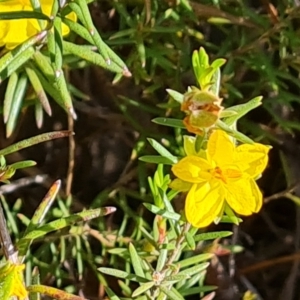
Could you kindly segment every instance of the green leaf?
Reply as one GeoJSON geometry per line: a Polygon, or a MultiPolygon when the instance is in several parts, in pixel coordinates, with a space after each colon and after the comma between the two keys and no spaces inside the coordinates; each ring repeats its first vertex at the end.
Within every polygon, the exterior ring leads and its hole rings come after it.
{"type": "MultiPolygon", "coordinates": [[[[38,268],[35,268],[32,272],[32,277],[31,284],[35,285],[39,285],[40,283],[40,274],[38,268]]],[[[39,295],[30,295],[30,300],[41,300],[41,297],[40,299],[39,295]]]]}
{"type": "Polygon", "coordinates": [[[291,200],[292,201],[297,205],[300,206],[300,197],[297,196],[290,193],[287,193],[285,196],[286,198],[291,200]]]}
{"type": "Polygon", "coordinates": [[[50,132],[32,137],[16,143],[10,146],[0,150],[0,155],[4,155],[3,156],[16,152],[34,145],[40,143],[59,138],[67,137],[73,134],[69,131],[53,131],[55,132],[50,132]]]}
{"type": "Polygon", "coordinates": [[[198,263],[203,261],[210,260],[213,256],[214,258],[214,254],[208,253],[203,253],[205,254],[201,254],[190,257],[179,262],[178,263],[180,269],[184,268],[188,266],[198,264],[198,263]]]}
{"type": "Polygon", "coordinates": [[[185,238],[189,247],[191,248],[189,249],[195,250],[196,247],[194,238],[188,231],[185,235],[185,238]]]}
{"type": "Polygon", "coordinates": [[[184,150],[186,155],[197,155],[196,149],[195,148],[196,138],[194,136],[184,135],[183,138],[183,142],[184,150]]]}
{"type": "Polygon", "coordinates": [[[110,268],[109,268],[102,267],[97,269],[102,273],[112,276],[124,279],[129,279],[127,280],[143,283],[149,282],[148,279],[141,277],[138,276],[134,274],[127,273],[127,272],[116,269],[110,268]]]}
{"type": "Polygon", "coordinates": [[[49,79],[53,76],[46,76],[46,74],[44,74],[33,65],[31,65],[31,67],[37,75],[40,81],[43,88],[52,98],[56,100],[57,103],[63,103],[64,101],[60,91],[59,90],[58,86],[54,79],[55,78],[49,79]]]}
{"type": "Polygon", "coordinates": [[[196,136],[195,147],[195,151],[198,153],[200,153],[201,149],[202,149],[203,145],[206,141],[205,136],[196,135],[198,136],[196,136]]]}
{"type": "Polygon", "coordinates": [[[13,101],[16,88],[16,87],[18,83],[18,74],[17,72],[13,72],[9,78],[8,80],[8,84],[6,88],[5,97],[4,95],[3,112],[3,120],[6,124],[10,113],[13,101]]]}
{"type": "Polygon", "coordinates": [[[0,83],[31,57],[35,50],[32,46],[41,40],[46,36],[47,32],[46,30],[40,32],[12,50],[3,55],[0,60],[0,83]]]}
{"type": "Polygon", "coordinates": [[[42,13],[41,5],[39,0],[30,0],[30,2],[33,8],[34,8],[34,12],[37,12],[42,13]]]}
{"type": "Polygon", "coordinates": [[[134,270],[135,274],[141,277],[145,277],[145,274],[143,269],[142,266],[140,257],[137,252],[133,244],[131,242],[129,245],[129,250],[132,266],[134,270]]]}
{"type": "Polygon", "coordinates": [[[184,94],[182,94],[176,91],[171,89],[168,89],[166,90],[168,93],[173,99],[181,104],[182,104],[182,103],[184,99],[184,94]]]}
{"type": "Polygon", "coordinates": [[[205,263],[204,263],[197,265],[194,266],[179,272],[178,275],[187,275],[191,277],[191,276],[204,270],[211,264],[207,262],[205,263]]]}
{"type": "Polygon", "coordinates": [[[36,73],[32,68],[28,67],[26,67],[25,70],[27,74],[33,88],[36,94],[36,95],[44,109],[49,116],[51,116],[52,113],[48,98],[40,81],[39,78],[36,73]]]}
{"type": "MultiPolygon", "coordinates": [[[[63,22],[69,26],[71,30],[78,34],[81,37],[86,40],[91,44],[94,45],[94,42],[91,36],[89,31],[83,26],[78,23],[68,19],[69,18],[63,18],[63,22]]],[[[104,44],[107,52],[112,59],[112,65],[116,65],[118,67],[122,69],[122,70],[121,74],[125,76],[126,77],[130,77],[131,75],[126,65],[121,58],[114,53],[106,44],[104,44]]],[[[106,63],[103,57],[103,62],[104,60],[105,64],[102,68],[108,68],[110,71],[110,65],[106,64],[106,63]]],[[[76,5],[75,3],[71,3],[72,5],[76,5]]]]}
{"type": "Polygon", "coordinates": [[[147,155],[139,157],[139,160],[149,163],[159,164],[172,165],[174,164],[173,161],[168,158],[156,155],[147,155]]]}
{"type": "MultiPolygon", "coordinates": [[[[54,18],[53,24],[54,26],[53,27],[55,46],[54,68],[56,73],[58,72],[58,71],[62,73],[63,72],[62,68],[63,62],[63,44],[62,46],[63,39],[61,29],[62,24],[61,23],[61,19],[59,18],[54,18]]],[[[50,31],[48,31],[48,35],[50,31]]]]}
{"type": "Polygon", "coordinates": [[[105,43],[103,41],[92,21],[91,15],[86,1],[84,0],[75,0],[74,2],[78,5],[82,13],[78,15],[78,17],[86,29],[87,27],[94,43],[97,46],[98,50],[101,54],[108,65],[111,63],[111,59],[107,51],[107,47],[105,43]]]}
{"type": "Polygon", "coordinates": [[[211,67],[215,70],[217,70],[218,69],[226,63],[226,59],[220,58],[219,58],[215,60],[211,63],[211,67]]]}
{"type": "Polygon", "coordinates": [[[32,231],[28,232],[25,236],[20,239],[17,245],[18,249],[24,247],[25,242],[27,244],[29,240],[33,240],[40,237],[44,236],[52,231],[56,231],[63,228],[82,221],[86,221],[102,216],[112,213],[116,210],[114,207],[104,207],[106,208],[101,208],[88,210],[59,219],[48,223],[37,228],[32,231]]]}
{"type": "MultiPolygon", "coordinates": [[[[60,97],[54,99],[63,109],[75,119],[76,119],[76,114],[74,110],[72,100],[62,68],[62,60],[63,46],[61,33],[59,31],[60,27],[61,29],[59,18],[54,18],[54,30],[48,31],[47,38],[48,43],[47,43],[53,70],[55,75],[54,80],[55,89],[60,93],[60,97]]],[[[53,5],[53,9],[59,9],[57,8],[53,5]]]]}
{"type": "Polygon", "coordinates": [[[225,213],[231,221],[233,223],[236,225],[237,225],[241,222],[239,222],[239,218],[235,215],[234,211],[230,208],[230,206],[226,204],[225,207],[224,211],[225,213]]]}
{"type": "Polygon", "coordinates": [[[32,11],[26,11],[22,10],[24,11],[3,12],[0,12],[0,20],[6,20],[25,19],[34,19],[45,20],[49,22],[51,22],[51,19],[46,15],[40,12],[32,11]]]}
{"type": "Polygon", "coordinates": [[[28,79],[26,74],[22,74],[20,77],[16,86],[16,89],[14,95],[14,99],[13,103],[12,103],[6,126],[6,137],[10,137],[14,130],[22,107],[22,104],[25,93],[26,92],[28,79]]]}
{"type": "Polygon", "coordinates": [[[168,257],[168,250],[166,246],[167,246],[168,242],[168,238],[166,236],[165,238],[165,242],[162,246],[159,252],[159,254],[156,266],[156,271],[159,272],[164,268],[168,257]]]}
{"type": "MultiPolygon", "coordinates": [[[[124,281],[120,279],[118,279],[118,284],[121,290],[123,295],[128,297],[132,295],[132,290],[130,286],[129,287],[129,282],[126,278],[124,281]]],[[[122,298],[123,300],[125,299],[123,298],[122,298]]],[[[129,299],[131,299],[130,297],[129,299]]]]}
{"type": "MultiPolygon", "coordinates": [[[[22,52],[22,54],[15,56],[13,60],[0,72],[0,83],[10,76],[10,75],[16,71],[22,66],[26,63],[25,62],[29,60],[32,56],[34,52],[34,48],[33,47],[29,47],[22,52]]],[[[0,62],[1,64],[1,60],[0,58],[0,62]]]]}
{"type": "Polygon", "coordinates": [[[173,162],[174,164],[178,162],[178,161],[177,157],[173,156],[166,148],[156,141],[153,139],[149,138],[147,139],[153,148],[162,156],[167,158],[173,162]]]}
{"type": "Polygon", "coordinates": [[[110,36],[110,40],[113,40],[118,39],[132,35],[136,32],[136,28],[128,28],[130,29],[126,29],[118,31],[115,33],[114,33],[110,36]]]}
{"type": "Polygon", "coordinates": [[[172,127],[177,128],[181,128],[185,129],[185,125],[184,125],[182,120],[180,119],[168,118],[159,117],[152,119],[152,123],[153,122],[157,124],[172,127]]]}
{"type": "Polygon", "coordinates": [[[153,178],[154,178],[154,181],[157,187],[159,187],[163,188],[163,187],[167,181],[167,185],[169,181],[168,179],[168,175],[164,176],[164,171],[163,166],[162,164],[158,165],[158,166],[153,178]]]}
{"type": "Polygon", "coordinates": [[[220,68],[217,68],[214,73],[213,73],[211,82],[212,84],[210,88],[210,90],[214,95],[218,96],[219,94],[221,82],[221,73],[220,68]]]}
{"type": "Polygon", "coordinates": [[[57,70],[59,75],[58,76],[56,79],[55,83],[59,92],[61,96],[61,97],[53,99],[61,106],[61,107],[75,119],[77,118],[75,111],[73,107],[72,99],[70,94],[69,91],[65,77],[62,70],[57,70]]]}
{"type": "Polygon", "coordinates": [[[17,162],[10,165],[10,167],[15,169],[18,170],[16,169],[21,169],[34,166],[36,165],[36,162],[35,161],[27,160],[25,161],[17,162]]]}
{"type": "Polygon", "coordinates": [[[228,108],[224,110],[222,112],[221,110],[220,117],[221,118],[226,118],[234,116],[237,114],[235,111],[231,111],[230,108],[228,108]]]}
{"type": "Polygon", "coordinates": [[[92,39],[90,34],[87,28],[86,28],[77,22],[75,22],[67,18],[63,18],[63,22],[70,28],[70,30],[74,32],[85,40],[89,42],[89,43],[93,45],[94,44],[93,39],[92,39]]]}
{"type": "Polygon", "coordinates": [[[87,50],[87,48],[83,46],[77,45],[67,42],[63,41],[64,53],[67,54],[72,54],[81,58],[95,65],[97,65],[112,72],[124,74],[125,76],[124,69],[119,66],[113,62],[110,63],[112,64],[107,64],[103,57],[99,54],[89,50],[87,50]]]}
{"type": "Polygon", "coordinates": [[[196,242],[207,240],[213,240],[230,236],[232,235],[232,232],[230,231],[219,231],[215,232],[212,232],[202,233],[195,236],[194,238],[196,242]]]}
{"type": "MultiPolygon", "coordinates": [[[[199,58],[198,52],[199,51],[195,50],[192,55],[192,64],[195,77],[198,83],[199,83],[199,79],[201,74],[202,69],[203,69],[207,66],[201,66],[199,58]]],[[[208,61],[207,59],[207,63],[208,65],[208,61]]]]}
{"type": "Polygon", "coordinates": [[[141,38],[137,38],[137,49],[139,56],[142,68],[144,68],[146,63],[146,48],[143,42],[143,39],[141,38]]]}
{"type": "Polygon", "coordinates": [[[199,47],[201,48],[199,49],[198,54],[197,51],[194,51],[195,54],[196,52],[198,56],[198,58],[197,62],[199,67],[203,69],[206,69],[209,65],[209,59],[208,55],[203,47],[199,47]]]}
{"type": "MultiPolygon", "coordinates": [[[[207,292],[209,292],[217,289],[219,287],[215,286],[201,286],[199,287],[194,287],[186,289],[180,290],[179,291],[182,296],[188,296],[202,293],[207,292]]],[[[212,299],[214,298],[210,298],[208,299],[212,299]]]]}
{"type": "Polygon", "coordinates": [[[233,125],[236,121],[242,117],[250,111],[261,105],[263,97],[261,96],[257,96],[259,97],[256,97],[247,102],[247,103],[231,107],[227,110],[235,112],[236,114],[232,116],[225,119],[224,121],[228,126],[233,125]]]}
{"type": "Polygon", "coordinates": [[[118,255],[122,257],[126,257],[124,256],[128,257],[128,249],[126,248],[115,248],[108,250],[109,253],[118,255]]]}
{"type": "Polygon", "coordinates": [[[120,298],[108,287],[106,286],[104,287],[106,292],[109,297],[110,300],[120,300],[120,298]]]}
{"type": "Polygon", "coordinates": [[[254,141],[250,139],[250,138],[243,134],[233,129],[223,122],[224,121],[219,120],[216,122],[216,126],[221,129],[228,133],[230,135],[235,138],[239,141],[243,143],[249,144],[253,144],[254,142],[254,141]]]}
{"type": "Polygon", "coordinates": [[[174,283],[181,281],[185,281],[185,280],[190,278],[190,276],[185,274],[181,275],[175,274],[177,275],[173,275],[165,277],[163,284],[174,283]]]}
{"type": "Polygon", "coordinates": [[[82,297],[71,294],[59,289],[48,286],[40,285],[31,285],[27,287],[27,289],[30,294],[33,293],[38,294],[36,293],[44,294],[44,295],[49,297],[52,299],[58,299],[77,300],[83,300],[82,297]]]}
{"type": "MultiPolygon", "coordinates": [[[[35,64],[30,66],[35,70],[33,67],[37,66],[38,68],[50,82],[53,82],[55,79],[55,73],[50,63],[50,61],[49,57],[43,54],[39,51],[36,51],[33,56],[32,58],[35,64]]],[[[40,77],[38,73],[37,72],[38,77],[40,77]]]]}
{"type": "MultiPolygon", "coordinates": [[[[61,185],[61,181],[57,179],[57,181],[53,183],[53,184],[35,211],[24,233],[24,237],[25,236],[36,228],[43,222],[46,215],[50,209],[54,201],[59,190],[61,185]]],[[[23,261],[30,245],[31,241],[32,240],[27,240],[26,242],[25,239],[22,243],[22,247],[18,248],[20,260],[23,261]]]]}
{"type": "Polygon", "coordinates": [[[170,212],[153,205],[154,204],[147,203],[143,203],[144,206],[153,213],[156,214],[160,215],[168,219],[179,221],[181,219],[181,215],[174,212],[170,212]]]}
{"type": "Polygon", "coordinates": [[[139,287],[132,293],[132,297],[136,297],[144,293],[154,286],[155,284],[156,283],[152,281],[150,282],[144,283],[139,287]]]}
{"type": "MultiPolygon", "coordinates": [[[[222,216],[221,221],[220,219],[219,223],[228,223],[232,224],[233,223],[232,219],[228,216],[222,216]]],[[[243,222],[244,221],[240,218],[237,218],[237,219],[239,223],[243,222]]]]}
{"type": "Polygon", "coordinates": [[[150,48],[147,48],[147,52],[148,58],[155,60],[155,64],[158,66],[159,66],[164,69],[166,69],[173,70],[175,73],[176,71],[177,64],[176,66],[173,61],[172,61],[166,56],[162,54],[161,47],[159,50],[152,47],[148,47],[150,48]]]}
{"type": "Polygon", "coordinates": [[[164,294],[168,296],[168,299],[173,300],[184,300],[184,298],[177,292],[176,291],[174,288],[171,288],[169,291],[169,288],[163,285],[160,285],[159,288],[164,294]]]}
{"type": "Polygon", "coordinates": [[[36,124],[39,129],[42,127],[43,123],[44,115],[42,106],[40,102],[36,102],[34,106],[35,106],[35,116],[36,124]]]}

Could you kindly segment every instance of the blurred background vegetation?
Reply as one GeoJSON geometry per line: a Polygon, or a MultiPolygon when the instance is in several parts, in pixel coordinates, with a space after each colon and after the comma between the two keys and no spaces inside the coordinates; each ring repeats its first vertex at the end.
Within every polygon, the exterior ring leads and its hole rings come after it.
{"type": "MultiPolygon", "coordinates": [[[[13,237],[18,240],[23,229],[24,217],[31,215],[52,183],[57,179],[62,179],[63,185],[59,198],[46,218],[50,220],[87,208],[111,205],[118,207],[117,213],[85,225],[58,232],[34,243],[27,263],[39,266],[43,284],[59,287],[91,299],[105,299],[104,285],[108,279],[110,288],[120,295],[128,295],[130,291],[126,284],[101,274],[96,269],[101,266],[111,266],[122,269],[130,267],[117,250],[127,246],[130,241],[142,242],[142,234],[137,224],[151,224],[153,217],[141,204],[152,200],[146,177],[154,174],[155,166],[138,161],[138,156],[153,153],[145,138],[152,137],[161,142],[174,153],[180,153],[182,140],[179,131],[154,124],[151,119],[159,116],[182,117],[177,103],[168,96],[166,89],[172,89],[183,93],[189,85],[195,84],[191,64],[191,53],[202,45],[212,59],[223,57],[228,61],[222,69],[221,95],[225,107],[243,103],[258,95],[264,96],[263,105],[242,119],[238,129],[255,140],[273,145],[269,167],[259,183],[266,198],[264,207],[259,214],[245,219],[239,227],[234,229],[234,237],[219,241],[224,245],[241,245],[245,250],[237,255],[222,255],[209,266],[206,284],[219,286],[215,299],[239,300],[246,290],[256,291],[258,299],[299,299],[300,291],[299,281],[300,233],[300,189],[298,185],[300,176],[300,120],[299,105],[300,83],[299,79],[300,63],[300,2],[296,0],[261,1],[217,0],[198,1],[178,0],[118,0],[113,1],[97,0],[89,5],[93,20],[103,39],[124,61],[132,74],[132,78],[123,78],[70,55],[66,57],[64,66],[71,84],[77,120],[73,122],[59,106],[52,101],[52,117],[45,116],[42,127],[38,129],[35,123],[34,110],[30,105],[24,105],[15,130],[9,138],[5,138],[5,127],[1,120],[0,148],[42,132],[65,129],[75,131],[75,137],[47,142],[8,156],[8,163],[29,159],[37,160],[37,166],[19,171],[14,178],[16,182],[12,189],[3,189],[2,203],[8,216],[13,237]]],[[[70,39],[81,45],[82,39],[72,34],[70,39]]],[[[0,86],[1,99],[5,96],[5,83],[0,86]]],[[[217,229],[232,230],[232,226],[221,225],[217,229]]],[[[175,202],[178,211],[182,204],[175,202]]],[[[186,299],[200,299],[194,296],[186,299]]],[[[30,102],[30,89],[27,96],[30,102]]]]}

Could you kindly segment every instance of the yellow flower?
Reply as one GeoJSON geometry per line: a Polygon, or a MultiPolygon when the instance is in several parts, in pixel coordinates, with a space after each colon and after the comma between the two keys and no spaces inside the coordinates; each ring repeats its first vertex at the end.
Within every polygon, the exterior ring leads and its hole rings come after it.
{"type": "Polygon", "coordinates": [[[10,262],[9,262],[0,268],[1,273],[0,276],[0,284],[1,288],[0,291],[0,295],[1,299],[7,299],[7,297],[11,297],[15,296],[19,300],[23,300],[28,297],[28,293],[25,286],[23,282],[23,277],[22,273],[26,265],[22,264],[14,264],[10,262]]]}
{"type": "Polygon", "coordinates": [[[206,159],[198,156],[188,155],[173,166],[172,170],[177,178],[171,184],[171,188],[182,191],[188,191],[185,207],[185,212],[187,219],[193,226],[198,228],[207,226],[223,213],[224,206],[226,202],[236,213],[243,215],[249,215],[260,210],[262,203],[262,195],[255,181],[256,178],[262,173],[266,166],[268,161],[268,154],[270,147],[258,143],[252,144],[244,144],[236,147],[229,136],[224,132],[220,130],[216,130],[210,136],[207,144],[206,159]]]}
{"type": "MultiPolygon", "coordinates": [[[[41,29],[37,20],[35,19],[17,19],[15,20],[0,20],[0,47],[5,45],[7,49],[12,49],[14,48],[39,32],[41,29]]],[[[0,0],[0,12],[31,11],[33,11],[30,0],[0,0]]],[[[50,16],[52,7],[54,0],[40,0],[41,7],[42,11],[45,15],[50,16]]],[[[69,32],[69,28],[63,24],[62,27],[62,34],[66,36],[69,32]]],[[[75,21],[77,16],[72,12],[67,17],[75,21]]],[[[46,22],[44,22],[45,26],[46,28],[46,22]]]]}
{"type": "Polygon", "coordinates": [[[23,265],[15,265],[14,274],[14,281],[13,288],[11,294],[13,296],[19,297],[17,298],[20,300],[21,300],[25,299],[28,295],[28,293],[24,285],[22,277],[22,271],[24,270],[25,266],[25,265],[21,264],[23,265]]]}

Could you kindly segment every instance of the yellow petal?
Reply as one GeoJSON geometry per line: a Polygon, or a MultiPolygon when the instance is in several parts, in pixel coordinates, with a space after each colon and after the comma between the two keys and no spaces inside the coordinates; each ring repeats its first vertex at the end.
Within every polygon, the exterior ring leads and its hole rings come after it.
{"type": "Polygon", "coordinates": [[[225,186],[226,190],[226,200],[229,205],[233,210],[239,214],[244,215],[250,215],[254,212],[258,212],[262,205],[262,195],[256,183],[253,179],[249,178],[245,179],[229,181],[225,186]]]}
{"type": "Polygon", "coordinates": [[[230,138],[224,131],[220,130],[217,130],[213,132],[209,138],[207,147],[208,159],[213,161],[215,162],[217,166],[221,166],[231,164],[233,160],[235,148],[235,146],[230,138]]]}
{"type": "MultiPolygon", "coordinates": [[[[7,35],[9,28],[8,23],[3,21],[0,21],[0,47],[1,47],[5,44],[3,40],[6,35],[7,35]]],[[[0,7],[0,12],[1,10],[1,5],[0,7]]]]}
{"type": "MultiPolygon", "coordinates": [[[[0,28],[1,32],[0,37],[0,45],[6,45],[6,49],[11,49],[24,42],[30,37],[34,35],[38,32],[38,24],[37,20],[33,19],[17,19],[15,20],[6,20],[0,21],[0,28]],[[2,28],[6,28],[6,30],[2,31],[2,28]]],[[[22,1],[6,1],[0,4],[0,11],[3,12],[22,11],[20,10],[32,11],[32,7],[30,3],[25,5],[22,1]]]]}
{"type": "MultiPolygon", "coordinates": [[[[49,16],[50,16],[52,8],[53,2],[53,0],[41,0],[41,5],[43,13],[49,16]]],[[[69,34],[70,30],[68,26],[63,23],[62,24],[62,29],[61,27],[62,33],[63,37],[64,36],[68,34],[69,34]]],[[[75,22],[76,22],[77,18],[76,14],[73,12],[72,12],[66,16],[69,19],[75,22]]]]}
{"type": "Polygon", "coordinates": [[[196,139],[195,137],[191,136],[184,135],[183,138],[183,144],[185,152],[187,156],[192,155],[196,156],[195,155],[197,154],[195,149],[195,145],[196,139]]]}
{"type": "Polygon", "coordinates": [[[244,144],[237,147],[234,159],[234,164],[239,166],[240,169],[249,175],[254,178],[261,174],[266,167],[268,162],[268,153],[270,149],[270,146],[267,146],[257,143],[253,144],[244,144]]]}
{"type": "Polygon", "coordinates": [[[173,172],[175,176],[184,181],[194,183],[199,183],[208,180],[211,176],[207,171],[212,168],[211,167],[205,159],[195,156],[188,156],[186,157],[185,157],[177,163],[172,167],[172,172],[173,172]]]}
{"type": "MultiPolygon", "coordinates": [[[[0,20],[0,47],[5,45],[7,49],[12,49],[14,48],[36,34],[41,30],[39,23],[36,19],[20,19],[16,20],[0,20]]],[[[8,0],[2,1],[0,0],[0,12],[27,11],[32,11],[31,0],[8,0]]],[[[40,0],[41,8],[43,13],[50,16],[54,0],[40,0]]],[[[67,35],[70,30],[68,26],[62,23],[62,34],[67,35]]],[[[77,20],[76,14],[72,12],[66,16],[73,21],[77,20]]],[[[45,26],[42,25],[43,29],[45,28],[47,23],[46,21],[41,21],[45,26]]]]}
{"type": "Polygon", "coordinates": [[[186,192],[190,190],[192,186],[192,184],[188,182],[186,182],[180,179],[177,178],[175,179],[170,183],[169,187],[174,190],[184,192],[186,192]]]}
{"type": "Polygon", "coordinates": [[[213,187],[210,183],[200,184],[194,184],[188,194],[186,199],[185,208],[185,212],[187,220],[195,227],[200,228],[205,227],[212,223],[215,219],[220,213],[223,208],[224,202],[224,192],[221,185],[216,181],[213,187]]]}
{"type": "MultiPolygon", "coordinates": [[[[43,13],[49,16],[50,16],[52,8],[53,2],[55,1],[51,0],[40,0],[43,13]]],[[[63,23],[62,24],[62,35],[64,36],[68,34],[69,34],[70,30],[68,26],[63,23]]],[[[72,12],[65,17],[75,22],[77,21],[77,17],[75,13],[73,12],[72,12]]]]}
{"type": "Polygon", "coordinates": [[[40,0],[40,2],[42,9],[43,13],[47,14],[49,17],[52,9],[53,3],[55,1],[51,0],[40,0]]]}
{"type": "Polygon", "coordinates": [[[19,300],[23,300],[28,297],[28,293],[24,285],[21,271],[25,268],[20,268],[22,269],[16,269],[15,271],[13,289],[11,295],[18,297],[19,300]]]}
{"type": "MultiPolygon", "coordinates": [[[[28,30],[28,24],[27,20],[21,19],[17,20],[13,20],[9,21],[8,26],[9,24],[9,30],[7,34],[3,39],[3,44],[6,44],[7,49],[11,49],[24,42],[28,37],[27,28],[28,30]]],[[[33,36],[35,32],[31,32],[33,36]]]]}
{"type": "Polygon", "coordinates": [[[2,12],[6,12],[10,11],[6,8],[10,8],[12,12],[13,11],[21,10],[22,6],[25,6],[26,4],[27,3],[23,3],[18,0],[7,0],[3,1],[0,1],[0,11],[2,12]],[[18,7],[18,8],[15,7],[19,6],[18,7]]]}

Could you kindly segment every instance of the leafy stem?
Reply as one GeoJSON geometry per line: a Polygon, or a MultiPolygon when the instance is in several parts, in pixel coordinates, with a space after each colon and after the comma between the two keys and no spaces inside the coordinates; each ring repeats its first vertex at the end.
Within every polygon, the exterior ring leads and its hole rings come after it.
{"type": "Polygon", "coordinates": [[[165,266],[161,272],[162,275],[165,275],[169,268],[173,263],[175,261],[179,254],[182,249],[182,244],[185,239],[185,236],[186,234],[189,230],[191,226],[191,224],[189,223],[185,223],[182,230],[175,243],[175,248],[169,257],[165,265],[165,266]]]}

